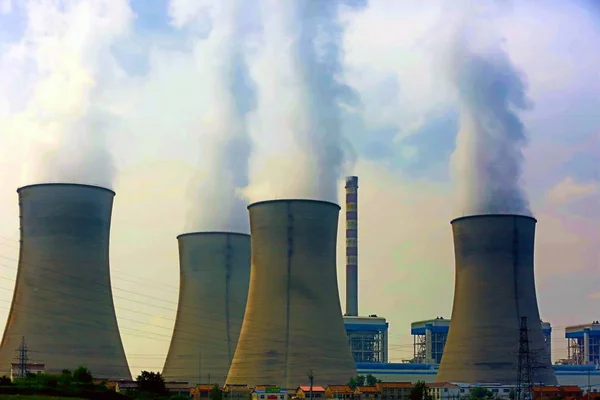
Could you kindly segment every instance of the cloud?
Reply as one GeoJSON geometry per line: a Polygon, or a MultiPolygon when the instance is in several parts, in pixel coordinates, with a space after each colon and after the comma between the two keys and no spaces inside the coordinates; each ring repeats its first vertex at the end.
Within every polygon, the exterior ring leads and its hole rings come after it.
{"type": "Polygon", "coordinates": [[[600,194],[600,189],[597,183],[592,183],[582,184],[576,182],[570,175],[561,181],[547,193],[547,199],[550,204],[557,206],[564,205],[588,196],[600,194]]]}

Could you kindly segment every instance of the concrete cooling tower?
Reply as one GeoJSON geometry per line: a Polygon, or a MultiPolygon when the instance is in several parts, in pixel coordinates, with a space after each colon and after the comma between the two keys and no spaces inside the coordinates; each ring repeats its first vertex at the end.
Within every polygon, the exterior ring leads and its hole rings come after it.
{"type": "Polygon", "coordinates": [[[517,384],[521,317],[527,317],[528,335],[533,382],[549,385],[557,384],[541,328],[534,278],[534,248],[536,219],[530,217],[514,215],[476,215],[456,219],[452,221],[454,239],[456,272],[454,301],[450,329],[436,380],[440,382],[517,384]]]}
{"type": "Polygon", "coordinates": [[[213,383],[224,384],[237,345],[246,306],[250,273],[250,236],[246,234],[219,232],[201,232],[178,235],[180,266],[180,287],[178,308],[173,336],[162,374],[166,380],[187,382],[191,385],[213,383]]]}
{"type": "Polygon", "coordinates": [[[17,350],[23,337],[27,346],[29,363],[44,363],[48,373],[59,373],[64,369],[74,369],[80,366],[88,367],[95,377],[115,379],[131,379],[117,323],[113,301],[109,267],[109,239],[114,192],[104,188],[86,185],[56,183],[26,186],[19,189],[21,236],[17,278],[10,312],[0,347],[0,375],[9,375],[12,363],[16,363],[17,350]]]}
{"type": "Polygon", "coordinates": [[[227,379],[227,384],[274,384],[286,389],[309,383],[308,376],[312,370],[315,384],[346,384],[356,371],[344,327],[337,283],[336,268],[336,252],[338,219],[340,207],[333,203],[310,200],[276,200],[251,204],[248,208],[250,217],[252,264],[247,308],[238,345],[227,379]]]}

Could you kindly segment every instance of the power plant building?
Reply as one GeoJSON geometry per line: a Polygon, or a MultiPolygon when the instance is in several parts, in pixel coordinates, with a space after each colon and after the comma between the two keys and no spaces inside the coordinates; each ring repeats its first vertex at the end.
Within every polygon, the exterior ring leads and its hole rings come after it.
{"type": "Polygon", "coordinates": [[[250,236],[246,234],[225,232],[199,232],[178,235],[180,266],[180,288],[177,315],[173,334],[163,371],[164,380],[171,381],[187,382],[192,385],[204,383],[224,383],[234,355],[243,321],[247,298],[250,275],[250,236]]]}
{"type": "Polygon", "coordinates": [[[120,336],[112,295],[109,262],[109,242],[114,191],[101,187],[63,183],[28,185],[18,189],[20,212],[20,250],[16,283],[9,316],[0,347],[0,375],[10,375],[12,363],[16,362],[17,350],[24,341],[28,349],[28,363],[45,364],[45,372],[58,374],[64,369],[74,369],[82,365],[88,368],[95,377],[113,379],[132,379],[120,336]]]}
{"type": "Polygon", "coordinates": [[[455,293],[450,326],[436,381],[447,382],[516,384],[519,360],[520,322],[523,316],[527,322],[527,335],[532,362],[536,366],[533,381],[548,385],[556,385],[557,381],[542,332],[536,294],[534,274],[534,248],[536,219],[527,216],[491,214],[462,217],[452,221],[455,253],[455,293]]]}
{"type": "Polygon", "coordinates": [[[385,318],[378,317],[377,315],[371,315],[368,317],[362,317],[344,316],[344,324],[349,343],[355,363],[388,363],[388,332],[389,324],[385,318]]]}
{"type": "Polygon", "coordinates": [[[296,387],[310,383],[308,375],[313,371],[315,384],[346,384],[352,376],[356,376],[356,369],[344,329],[336,273],[336,242],[340,207],[333,203],[311,200],[274,200],[255,203],[249,206],[252,263],[247,306],[238,344],[227,379],[226,385],[245,384],[250,387],[259,384],[270,384],[285,388],[296,387]]]}
{"type": "MultiPolygon", "coordinates": [[[[444,319],[442,316],[429,320],[414,322],[411,325],[411,334],[413,337],[414,354],[411,362],[422,364],[439,364],[441,361],[450,327],[450,319],[444,319]]],[[[551,354],[552,327],[550,323],[541,321],[543,336],[548,354],[551,354]]]]}
{"type": "Polygon", "coordinates": [[[569,326],[565,328],[565,337],[568,342],[568,358],[567,363],[573,365],[600,365],[600,323],[596,320],[593,323],[569,326]]]}

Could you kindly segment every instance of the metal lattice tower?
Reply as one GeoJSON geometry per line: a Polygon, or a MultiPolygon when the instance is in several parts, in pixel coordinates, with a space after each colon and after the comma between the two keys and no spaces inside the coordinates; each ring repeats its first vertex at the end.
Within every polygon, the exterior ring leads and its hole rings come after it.
{"type": "Polygon", "coordinates": [[[19,374],[22,379],[26,378],[27,374],[28,353],[28,349],[25,341],[25,337],[22,337],[20,347],[15,350],[19,353],[17,359],[19,363],[19,374]]]}
{"type": "Polygon", "coordinates": [[[527,317],[521,317],[520,328],[519,350],[518,357],[517,397],[516,395],[517,400],[531,400],[532,380],[532,372],[528,333],[527,322],[527,317]]]}

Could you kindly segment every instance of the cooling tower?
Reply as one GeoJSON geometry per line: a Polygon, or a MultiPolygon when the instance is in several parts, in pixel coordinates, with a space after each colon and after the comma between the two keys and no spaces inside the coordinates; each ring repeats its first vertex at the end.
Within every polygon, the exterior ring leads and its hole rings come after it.
{"type": "Polygon", "coordinates": [[[224,384],[237,345],[246,305],[250,275],[250,236],[246,234],[219,232],[201,232],[178,235],[180,266],[180,286],[179,301],[174,332],[162,375],[166,380],[187,382],[191,385],[213,383],[224,384]]]}
{"type": "Polygon", "coordinates": [[[530,217],[514,215],[475,215],[452,220],[455,252],[455,293],[450,329],[436,380],[442,382],[487,383],[516,384],[518,371],[518,356],[520,336],[520,317],[527,317],[528,333],[533,382],[556,386],[557,382],[545,344],[540,322],[534,279],[534,248],[536,219],[530,217]]]}
{"type": "Polygon", "coordinates": [[[32,185],[18,188],[20,209],[21,239],[17,278],[10,312],[0,348],[0,375],[9,375],[11,362],[15,362],[16,352],[24,336],[28,350],[29,361],[45,364],[48,373],[59,373],[64,369],[74,369],[80,366],[88,367],[95,377],[115,379],[131,379],[131,377],[120,336],[113,302],[109,266],[109,239],[114,192],[104,188],[86,185],[57,183],[32,185]]]}
{"type": "Polygon", "coordinates": [[[356,371],[344,328],[336,276],[336,248],[337,230],[340,207],[333,203],[309,200],[276,200],[251,204],[248,208],[250,217],[252,262],[248,302],[237,349],[227,379],[227,384],[246,384],[251,387],[257,384],[274,384],[286,389],[309,383],[308,375],[312,370],[315,384],[346,384],[356,371]]]}

